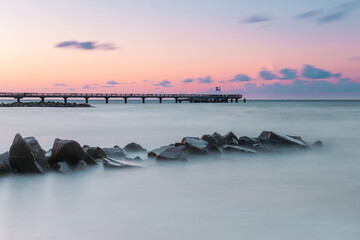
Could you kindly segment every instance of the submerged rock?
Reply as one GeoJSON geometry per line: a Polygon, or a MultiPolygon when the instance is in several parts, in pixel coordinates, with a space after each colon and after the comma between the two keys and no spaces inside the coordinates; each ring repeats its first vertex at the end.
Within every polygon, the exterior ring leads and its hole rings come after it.
{"type": "Polygon", "coordinates": [[[10,148],[9,157],[9,162],[12,170],[16,173],[43,173],[51,170],[49,165],[45,156],[45,152],[40,146],[37,140],[33,137],[23,138],[20,134],[16,134],[16,135],[10,148]]]}
{"type": "Polygon", "coordinates": [[[132,163],[127,163],[123,161],[119,161],[112,159],[108,158],[104,158],[103,160],[103,164],[104,168],[125,168],[136,167],[140,167],[140,165],[136,165],[132,163]]]}
{"type": "Polygon", "coordinates": [[[97,164],[95,160],[90,155],[86,153],[80,145],[80,144],[73,140],[63,140],[56,138],[53,145],[52,155],[50,159],[49,158],[49,163],[52,165],[59,162],[66,162],[68,166],[72,169],[76,169],[78,166],[81,160],[83,160],[89,165],[95,165],[97,164]]]}
{"type": "Polygon", "coordinates": [[[172,147],[160,153],[156,158],[156,160],[161,160],[159,161],[168,160],[172,161],[175,160],[187,160],[189,153],[186,146],[179,146],[177,147],[172,147]]]}
{"type": "Polygon", "coordinates": [[[89,154],[92,158],[97,159],[101,159],[107,156],[107,155],[103,149],[99,147],[89,147],[84,149],[88,155],[89,154]]]}
{"type": "Polygon", "coordinates": [[[238,139],[238,144],[244,146],[253,146],[255,144],[259,143],[260,141],[259,139],[246,136],[243,136],[238,139]]]}
{"type": "Polygon", "coordinates": [[[134,142],[127,144],[124,148],[125,151],[128,152],[147,152],[147,150],[141,146],[141,145],[134,142]]]}
{"type": "Polygon", "coordinates": [[[259,139],[263,142],[270,143],[268,144],[279,146],[291,146],[306,149],[304,148],[308,148],[308,145],[299,137],[294,137],[283,135],[277,134],[273,132],[269,131],[264,131],[259,135],[259,139]]]}
{"type": "Polygon", "coordinates": [[[256,151],[250,148],[234,145],[223,145],[224,152],[225,151],[230,152],[234,152],[249,153],[253,154],[257,153],[256,151]]]}
{"type": "Polygon", "coordinates": [[[118,160],[122,159],[125,159],[127,156],[126,152],[121,148],[117,146],[114,146],[114,148],[103,148],[103,150],[107,157],[111,158],[120,159],[118,160]]]}
{"type": "Polygon", "coordinates": [[[323,146],[323,143],[322,142],[318,140],[319,141],[317,141],[310,146],[313,148],[318,148],[323,146]]]}
{"type": "Polygon", "coordinates": [[[182,139],[181,144],[185,146],[186,146],[190,154],[206,154],[208,153],[207,149],[208,145],[208,142],[204,140],[200,139],[196,137],[186,137],[182,139]]]}
{"type": "Polygon", "coordinates": [[[170,145],[159,147],[161,148],[157,148],[153,150],[148,153],[148,158],[155,158],[162,152],[170,148],[174,147],[174,144],[170,144],[170,145]]]}
{"type": "Polygon", "coordinates": [[[11,170],[9,160],[9,152],[5,152],[5,153],[0,154],[0,176],[6,174],[10,174],[11,172],[11,170]]]}
{"type": "Polygon", "coordinates": [[[238,143],[238,139],[236,135],[232,132],[228,132],[227,134],[223,136],[224,142],[224,144],[232,144],[237,145],[238,143]]]}
{"type": "Polygon", "coordinates": [[[222,146],[224,143],[224,139],[222,135],[216,132],[211,135],[216,141],[217,143],[217,146],[222,146]]]}
{"type": "Polygon", "coordinates": [[[204,135],[200,138],[203,140],[207,142],[207,147],[208,149],[214,146],[217,146],[218,142],[212,135],[207,134],[205,135],[204,135]]]}

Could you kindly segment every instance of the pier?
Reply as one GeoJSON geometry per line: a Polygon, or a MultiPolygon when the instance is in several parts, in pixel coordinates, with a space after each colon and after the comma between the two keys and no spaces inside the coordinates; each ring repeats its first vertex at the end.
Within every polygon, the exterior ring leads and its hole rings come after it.
{"type": "Polygon", "coordinates": [[[132,94],[128,93],[124,94],[114,93],[38,93],[0,92],[0,98],[11,98],[15,99],[19,102],[25,98],[36,98],[43,102],[48,98],[62,98],[66,104],[69,99],[84,99],[87,104],[90,99],[104,99],[107,104],[110,99],[123,99],[126,104],[129,99],[141,99],[143,104],[147,99],[158,99],[161,104],[163,99],[173,99],[177,103],[185,102],[186,101],[191,103],[204,102],[214,103],[225,102],[238,102],[242,98],[242,94],[135,94],[137,93],[132,94]]]}

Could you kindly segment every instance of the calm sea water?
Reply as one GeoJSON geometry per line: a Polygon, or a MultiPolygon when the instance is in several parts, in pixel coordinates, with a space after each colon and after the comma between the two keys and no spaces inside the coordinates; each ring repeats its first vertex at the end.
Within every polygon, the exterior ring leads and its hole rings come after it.
{"type": "Polygon", "coordinates": [[[160,104],[153,102],[142,104],[135,102],[129,104],[113,101],[109,104],[93,101],[94,108],[81,109],[51,108],[0,108],[0,152],[8,151],[15,133],[20,133],[24,136],[35,136],[44,149],[50,149],[55,137],[76,140],[81,144],[104,147],[123,146],[132,141],[138,142],[148,149],[179,141],[185,136],[199,136],[217,131],[223,134],[231,130],[238,135],[257,136],[263,130],[272,130],[283,134],[300,135],[310,143],[320,139],[326,146],[320,150],[251,156],[242,155],[224,156],[218,159],[198,159],[188,163],[168,164],[146,164],[147,168],[106,171],[96,168],[64,176],[53,174],[42,176],[11,176],[0,179],[0,239],[166,239],[293,239],[356,240],[360,238],[360,101],[251,101],[235,104],[175,104],[171,102],[160,104]]]}

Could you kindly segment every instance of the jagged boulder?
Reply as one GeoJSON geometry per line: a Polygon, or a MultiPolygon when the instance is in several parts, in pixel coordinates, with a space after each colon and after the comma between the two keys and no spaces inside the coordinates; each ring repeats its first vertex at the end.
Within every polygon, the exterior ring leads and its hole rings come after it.
{"type": "Polygon", "coordinates": [[[89,147],[84,149],[88,155],[89,154],[92,158],[97,159],[101,159],[107,156],[107,155],[103,149],[99,147],[89,147]]]}
{"type": "Polygon", "coordinates": [[[121,148],[117,146],[112,147],[114,148],[103,148],[103,150],[105,153],[107,157],[122,160],[120,159],[125,159],[127,156],[126,152],[121,148]]]}
{"type": "Polygon", "coordinates": [[[260,141],[259,139],[246,136],[243,136],[238,139],[238,144],[244,146],[253,146],[255,144],[259,143],[260,141]]]}
{"type": "Polygon", "coordinates": [[[157,148],[153,150],[148,153],[148,158],[155,158],[162,152],[170,148],[174,147],[174,144],[170,144],[170,145],[159,147],[161,148],[157,148]]]}
{"type": "Polygon", "coordinates": [[[222,135],[216,132],[211,135],[217,142],[217,146],[222,146],[224,143],[224,139],[222,135]]]}
{"type": "Polygon", "coordinates": [[[3,175],[11,173],[11,170],[9,160],[9,152],[5,152],[5,153],[0,154],[0,176],[3,175]]]}
{"type": "Polygon", "coordinates": [[[156,160],[161,161],[167,160],[171,161],[178,160],[187,160],[189,154],[188,150],[186,146],[182,145],[183,146],[173,147],[172,147],[160,153],[156,158],[156,160]]]}
{"type": "Polygon", "coordinates": [[[253,149],[249,148],[236,145],[223,145],[223,150],[226,152],[232,152],[236,153],[234,152],[248,153],[253,154],[258,153],[253,149]]]}
{"type": "Polygon", "coordinates": [[[141,145],[134,142],[127,144],[124,148],[125,151],[128,152],[147,152],[147,150],[141,146],[141,145]]]}
{"type": "Polygon", "coordinates": [[[49,160],[50,165],[54,165],[56,163],[60,162],[64,162],[72,169],[76,169],[79,165],[80,161],[83,160],[86,164],[91,165],[95,165],[97,164],[95,160],[90,155],[85,152],[78,142],[77,142],[73,140],[63,140],[56,138],[53,145],[51,158],[49,160]]]}
{"type": "Polygon", "coordinates": [[[208,145],[208,142],[204,140],[200,139],[196,137],[186,137],[182,139],[181,144],[187,147],[190,154],[200,154],[198,155],[206,154],[208,153],[207,149],[208,145]]]}
{"type": "Polygon", "coordinates": [[[45,151],[41,147],[38,142],[34,137],[29,137],[23,138],[20,134],[16,134],[16,135],[10,148],[9,157],[9,161],[11,169],[16,173],[43,173],[51,170],[49,165],[45,156],[45,151]]]}
{"type": "Polygon", "coordinates": [[[126,168],[135,167],[139,167],[141,166],[137,165],[123,161],[117,161],[113,159],[105,158],[103,160],[103,164],[104,168],[126,168]]]}
{"type": "Polygon", "coordinates": [[[259,139],[263,142],[279,147],[295,147],[304,149],[309,147],[308,146],[301,138],[302,137],[295,137],[284,135],[277,134],[271,131],[264,131],[259,135],[259,139]]]}
{"type": "Polygon", "coordinates": [[[223,136],[224,142],[224,144],[232,144],[237,145],[238,143],[238,139],[236,135],[232,132],[228,132],[227,134],[223,136]]]}
{"type": "Polygon", "coordinates": [[[207,146],[208,149],[214,146],[217,146],[218,142],[212,135],[206,134],[204,135],[200,138],[208,143],[207,146]]]}

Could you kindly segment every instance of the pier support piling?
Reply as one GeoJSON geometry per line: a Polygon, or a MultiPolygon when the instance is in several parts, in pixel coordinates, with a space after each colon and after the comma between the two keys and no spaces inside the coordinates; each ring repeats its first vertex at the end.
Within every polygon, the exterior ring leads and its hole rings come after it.
{"type": "Polygon", "coordinates": [[[127,102],[127,98],[124,98],[125,105],[127,102]]]}
{"type": "Polygon", "coordinates": [[[64,102],[66,105],[67,101],[67,97],[64,97],[64,102]]]}
{"type": "Polygon", "coordinates": [[[159,98],[159,103],[162,103],[162,98],[159,98]]]}
{"type": "Polygon", "coordinates": [[[105,101],[107,105],[109,102],[109,98],[107,97],[105,97],[105,101]]]}
{"type": "Polygon", "coordinates": [[[41,102],[44,103],[45,101],[45,97],[41,97],[41,102]]]}
{"type": "Polygon", "coordinates": [[[235,102],[238,103],[238,98],[237,99],[236,97],[235,102]]]}
{"type": "Polygon", "coordinates": [[[88,104],[88,99],[90,98],[86,97],[85,98],[85,103],[88,104]]]}
{"type": "Polygon", "coordinates": [[[142,103],[145,103],[145,98],[142,98],[142,103]]]}

